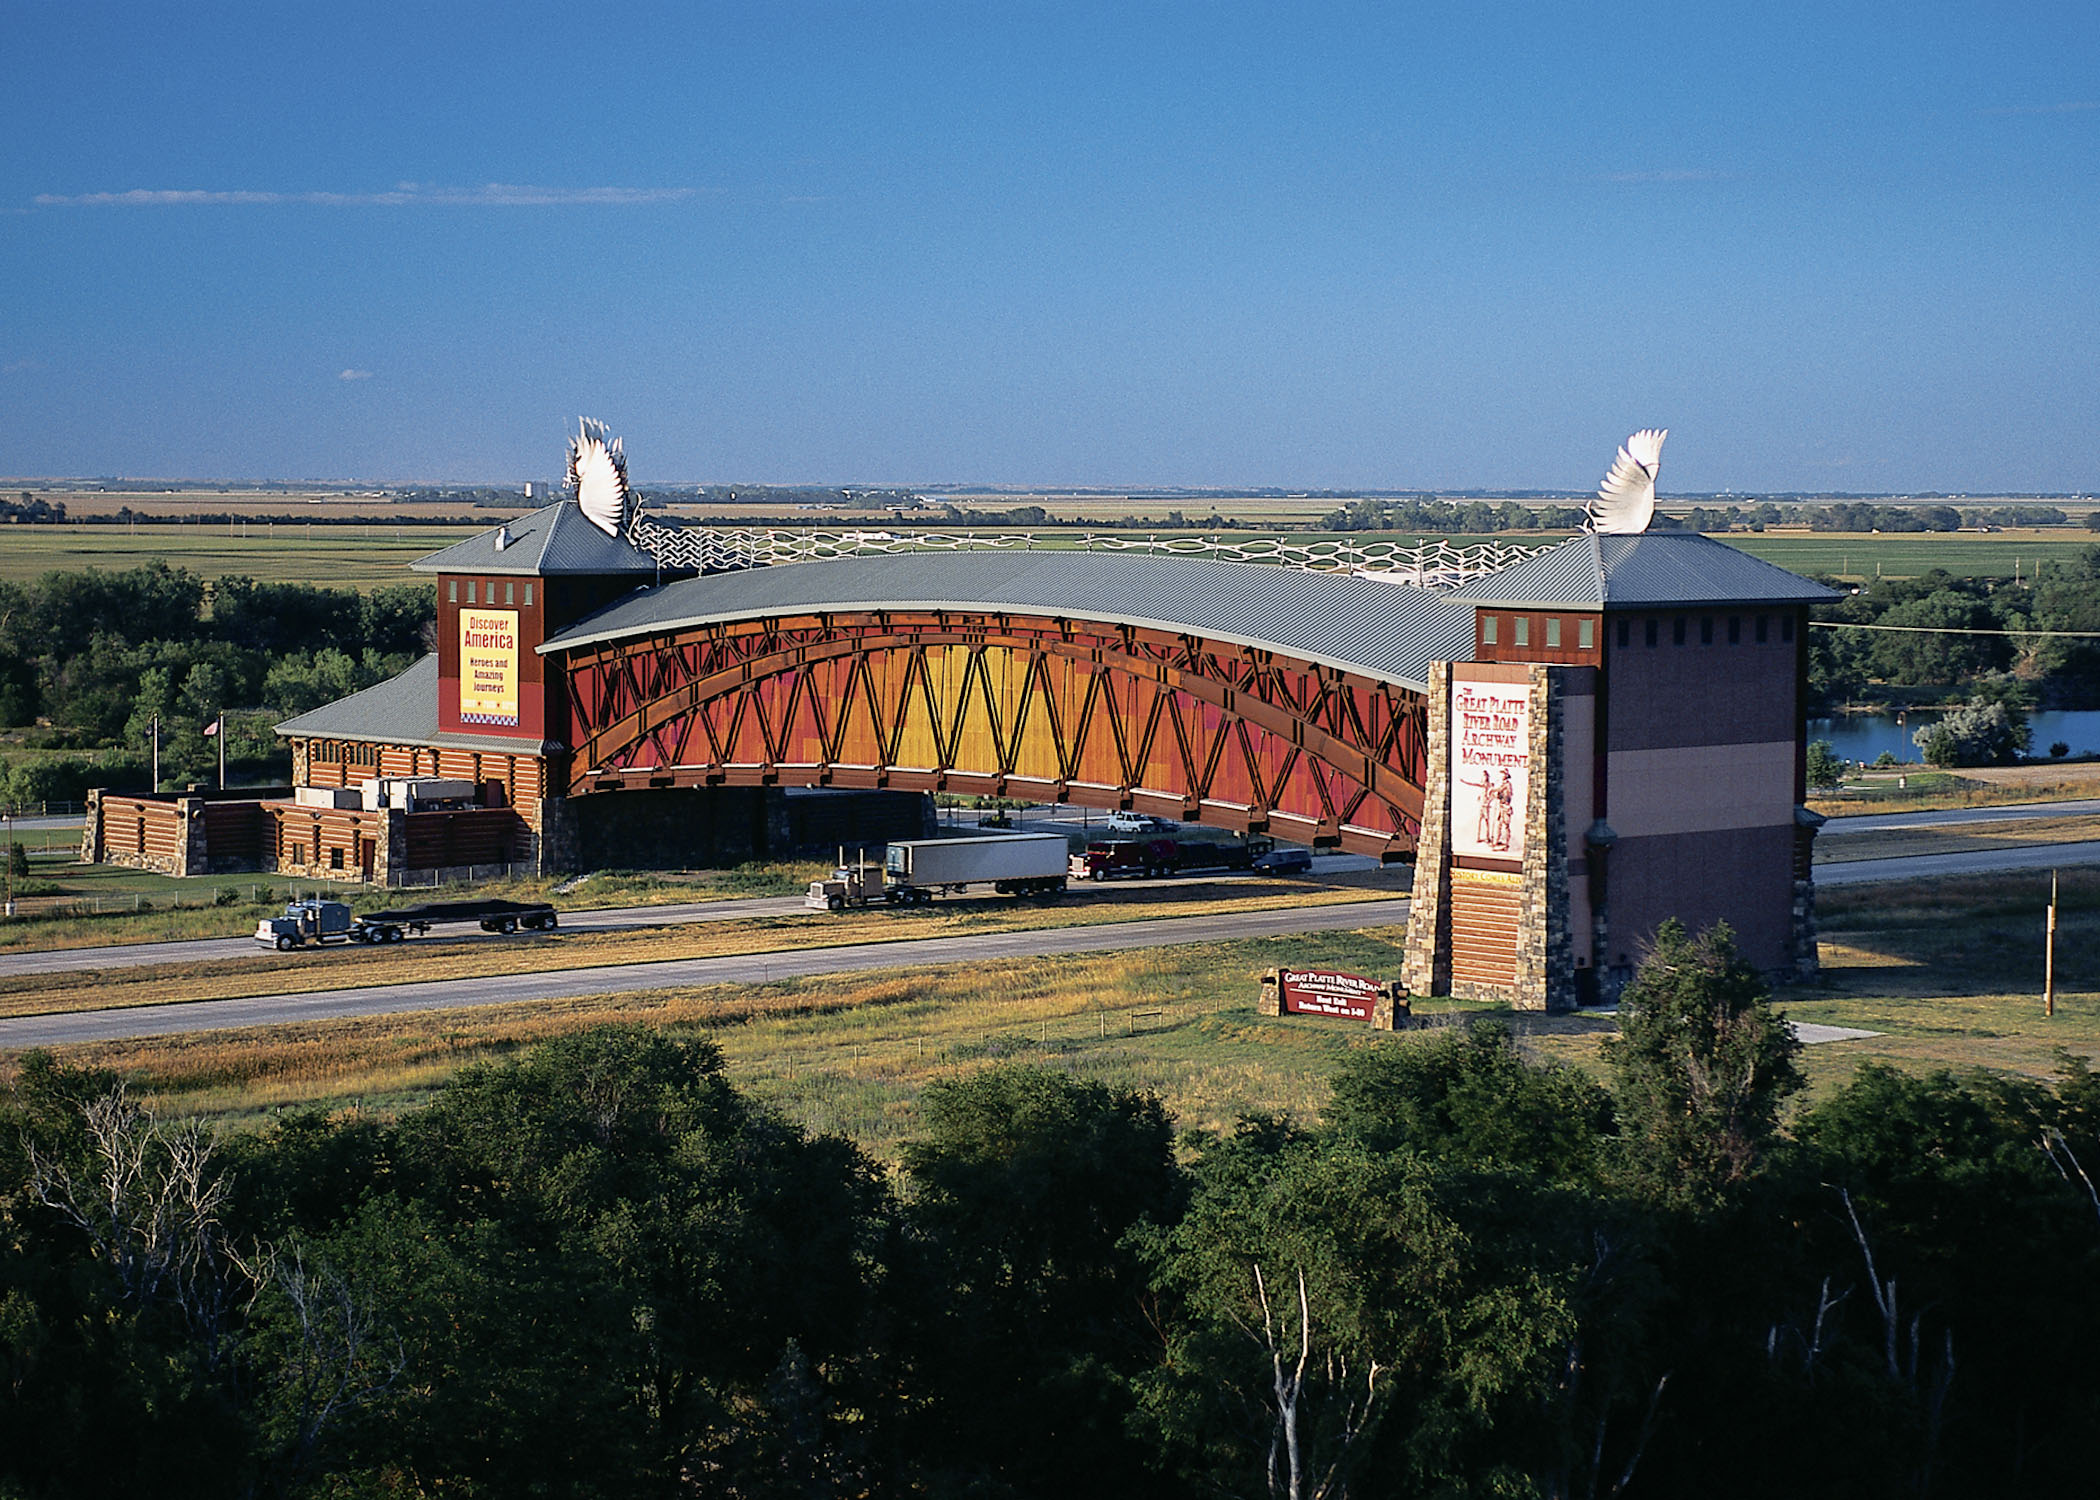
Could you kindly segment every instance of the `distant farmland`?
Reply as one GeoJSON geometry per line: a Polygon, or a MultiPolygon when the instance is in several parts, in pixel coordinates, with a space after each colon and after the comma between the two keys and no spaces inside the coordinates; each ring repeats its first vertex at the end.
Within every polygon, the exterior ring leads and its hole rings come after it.
{"type": "Polygon", "coordinates": [[[231,574],[251,576],[265,581],[294,581],[365,588],[411,580],[406,564],[475,533],[460,528],[347,524],[343,525],[234,525],[58,525],[12,526],[0,530],[0,580],[22,581],[52,570],[124,569],[159,557],[209,579],[231,574]]]}
{"type": "Polygon", "coordinates": [[[1723,539],[1747,552],[1799,573],[1835,575],[1868,582],[1875,577],[1916,577],[1937,568],[1958,576],[1993,577],[2033,576],[2038,562],[2072,560],[2084,549],[2100,543],[2100,534],[2065,527],[1992,533],[1913,533],[1891,534],[1806,533],[1732,534],[1723,539]]]}
{"type": "MultiPolygon", "coordinates": [[[[0,529],[0,579],[22,581],[51,570],[122,569],[158,556],[207,578],[240,573],[268,581],[301,581],[366,588],[407,579],[406,564],[484,529],[425,525],[229,522],[135,524],[9,526],[0,529]]],[[[1742,550],[1798,572],[1870,581],[1876,577],[1917,577],[1937,567],[1960,577],[2030,577],[2042,561],[2069,561],[2100,538],[2084,529],[2055,528],[1991,533],[1848,534],[1795,532],[1733,533],[1722,539],[1742,550]]],[[[897,521],[882,517],[813,513],[801,524],[823,530],[857,529],[911,531],[931,529],[928,515],[897,521]]],[[[1427,534],[1290,532],[1293,540],[1432,540],[1427,534]]],[[[1567,532],[1447,538],[1460,546],[1496,540],[1548,545],[1567,532]]],[[[1277,517],[1241,513],[1252,530],[1222,533],[1226,542],[1284,528],[1277,517]]],[[[1050,550],[1077,545],[1084,531],[1052,528],[1039,534],[1050,550]]],[[[1138,527],[1136,535],[1206,535],[1204,527],[1138,527]]],[[[492,527],[503,518],[496,512],[485,523],[492,527]]]]}

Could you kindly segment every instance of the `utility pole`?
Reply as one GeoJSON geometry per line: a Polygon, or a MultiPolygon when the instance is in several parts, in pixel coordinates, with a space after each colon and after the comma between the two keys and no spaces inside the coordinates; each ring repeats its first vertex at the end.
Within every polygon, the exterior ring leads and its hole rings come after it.
{"type": "Polygon", "coordinates": [[[2053,1017],[2055,1013],[2054,958],[2055,943],[2058,921],[2058,871],[2052,870],[2050,899],[2047,916],[2045,946],[2045,1016],[2053,1017]]]}

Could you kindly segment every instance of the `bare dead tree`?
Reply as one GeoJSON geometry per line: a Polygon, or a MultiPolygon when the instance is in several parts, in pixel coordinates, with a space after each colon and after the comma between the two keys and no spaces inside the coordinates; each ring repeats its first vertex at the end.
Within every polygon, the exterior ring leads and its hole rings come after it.
{"type": "Polygon", "coordinates": [[[283,1251],[261,1244],[244,1256],[231,1245],[220,1217],[233,1183],[218,1161],[216,1137],[197,1120],[163,1124],[120,1084],[80,1106],[88,1150],[84,1168],[26,1140],[30,1189],[36,1200],[82,1231],[94,1256],[109,1267],[123,1296],[141,1310],[166,1302],[178,1310],[196,1338],[205,1369],[243,1386],[256,1373],[281,1390],[290,1414],[282,1468],[290,1478],[306,1473],[327,1427],[344,1413],[380,1398],[407,1366],[404,1346],[385,1332],[371,1305],[331,1268],[310,1264],[297,1246],[283,1251]],[[288,1336],[258,1365],[250,1335],[257,1302],[268,1293],[282,1300],[288,1336]]]}
{"type": "Polygon", "coordinates": [[[1851,1293],[1851,1288],[1832,1296],[1830,1278],[1826,1276],[1821,1281],[1816,1309],[1806,1331],[1796,1325],[1774,1323],[1769,1327],[1767,1339],[1767,1355],[1769,1363],[1778,1364],[1784,1346],[1791,1344],[1798,1347],[1803,1375],[1813,1386],[1817,1367],[1828,1346],[1829,1317],[1851,1293]]]}
{"type": "Polygon", "coordinates": [[[1920,1494],[1930,1491],[1933,1459],[1956,1367],[1951,1328],[1943,1330],[1940,1356],[1930,1372],[1921,1371],[1923,1309],[1911,1313],[1905,1338],[1896,1278],[1880,1279],[1869,1238],[1847,1187],[1838,1189],[1864,1260],[1870,1293],[1883,1320],[1883,1352],[1887,1378],[1903,1387],[1919,1402],[1925,1425],[1926,1440],[1920,1462],[1920,1494]]]}
{"type": "MultiPolygon", "coordinates": [[[[1547,1486],[1550,1500],[1596,1500],[1605,1470],[1605,1453],[1615,1398],[1610,1383],[1599,1401],[1586,1462],[1578,1474],[1576,1461],[1570,1458],[1547,1486]]],[[[1572,1412],[1579,1406],[1590,1367],[1580,1328],[1565,1346],[1558,1390],[1546,1399],[1547,1406],[1559,1401],[1572,1412]]],[[[1607,1495],[1618,1495],[1630,1484],[1652,1436],[1662,1396],[1672,1373],[1667,1371],[1659,1377],[1646,1402],[1643,1419],[1618,1478],[1602,1491],[1607,1495]]],[[[1593,1260],[1580,1279],[1584,1289],[1605,1285],[1615,1277],[1616,1250],[1609,1237],[1600,1228],[1592,1233],[1593,1260]]]]}
{"type": "Polygon", "coordinates": [[[2084,1188],[2095,1210],[2096,1215],[2100,1215],[2100,1191],[2083,1167],[2062,1131],[2053,1126],[2044,1128],[2040,1142],[2041,1148],[2068,1184],[2074,1173],[2084,1188]]]}
{"type": "Polygon", "coordinates": [[[1351,1376],[1348,1354],[1332,1348],[1321,1361],[1320,1375],[1341,1397],[1339,1431],[1331,1459],[1308,1489],[1300,1421],[1312,1357],[1312,1319],[1304,1267],[1296,1269],[1298,1316],[1296,1348],[1293,1352],[1287,1320],[1273,1308],[1260,1262],[1252,1263],[1255,1288],[1262,1313],[1261,1331],[1246,1330],[1261,1342],[1270,1358],[1274,1417],[1266,1462],[1269,1494],[1292,1500],[1327,1500],[1341,1492],[1345,1466],[1352,1448],[1370,1426],[1379,1396],[1379,1379],[1389,1368],[1374,1357],[1366,1359],[1360,1378],[1351,1376]]]}
{"type": "Polygon", "coordinates": [[[173,1303],[201,1340],[208,1369],[223,1360],[238,1298],[226,1275],[225,1232],[219,1216],[231,1187],[230,1179],[216,1164],[216,1139],[208,1127],[194,1119],[166,1127],[130,1097],[121,1083],[81,1106],[91,1165],[85,1172],[26,1140],[31,1192],[39,1202],[82,1230],[95,1256],[110,1267],[125,1296],[143,1309],[164,1299],[173,1303]]]}
{"type": "Polygon", "coordinates": [[[392,1388],[408,1365],[405,1345],[345,1279],[326,1264],[310,1263],[296,1242],[287,1248],[261,1246],[236,1261],[261,1298],[273,1294],[281,1303],[286,1339],[270,1361],[271,1376],[287,1405],[289,1427],[279,1463],[287,1483],[310,1474],[325,1431],[343,1415],[377,1401],[392,1388]]]}

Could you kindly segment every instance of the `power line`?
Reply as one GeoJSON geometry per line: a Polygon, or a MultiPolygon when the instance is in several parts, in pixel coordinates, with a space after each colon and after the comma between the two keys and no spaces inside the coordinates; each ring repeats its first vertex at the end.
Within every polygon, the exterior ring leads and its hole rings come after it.
{"type": "Polygon", "coordinates": [[[1935,627],[1894,626],[1856,622],[1808,621],[1812,628],[1861,630],[1903,633],[1921,633],[2008,637],[2039,637],[2100,639],[2100,631],[2081,631],[2042,629],[2025,630],[1935,627]]]}

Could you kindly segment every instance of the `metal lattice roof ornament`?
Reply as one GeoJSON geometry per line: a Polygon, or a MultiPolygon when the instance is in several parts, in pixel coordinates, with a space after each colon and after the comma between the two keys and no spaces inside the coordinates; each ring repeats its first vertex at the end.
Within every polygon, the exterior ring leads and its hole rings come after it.
{"type": "Polygon", "coordinates": [[[568,443],[568,468],[565,487],[587,520],[608,536],[618,537],[627,527],[633,505],[621,439],[610,438],[607,423],[579,417],[579,433],[568,443]]]}
{"type": "Polygon", "coordinates": [[[1645,532],[1653,518],[1655,507],[1655,481],[1667,429],[1644,429],[1630,436],[1621,447],[1594,500],[1586,508],[1587,530],[1604,535],[1636,535],[1645,532]]]}

